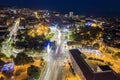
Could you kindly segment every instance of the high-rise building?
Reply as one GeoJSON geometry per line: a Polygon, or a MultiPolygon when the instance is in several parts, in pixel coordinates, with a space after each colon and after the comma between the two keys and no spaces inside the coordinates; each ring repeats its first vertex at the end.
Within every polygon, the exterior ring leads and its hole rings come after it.
{"type": "Polygon", "coordinates": [[[64,17],[68,17],[68,14],[65,14],[64,17]]]}
{"type": "Polygon", "coordinates": [[[73,17],[74,16],[74,12],[69,12],[69,17],[73,17]]]}

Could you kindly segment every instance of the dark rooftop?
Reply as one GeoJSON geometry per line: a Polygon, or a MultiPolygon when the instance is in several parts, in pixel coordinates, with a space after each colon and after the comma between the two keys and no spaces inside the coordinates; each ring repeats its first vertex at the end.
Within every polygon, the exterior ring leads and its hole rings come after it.
{"type": "MultiPolygon", "coordinates": [[[[120,79],[118,79],[116,75],[111,71],[105,72],[93,72],[89,65],[86,63],[86,61],[82,58],[81,53],[78,49],[73,49],[69,50],[71,55],[74,59],[81,70],[86,79],[87,80],[120,80],[120,79]]],[[[106,68],[106,69],[110,69],[108,68],[106,68]]],[[[104,68],[104,69],[105,69],[105,68],[104,68]]]]}
{"type": "Polygon", "coordinates": [[[106,66],[99,66],[102,71],[106,71],[111,70],[112,72],[112,70],[109,66],[105,65],[106,66]]]}

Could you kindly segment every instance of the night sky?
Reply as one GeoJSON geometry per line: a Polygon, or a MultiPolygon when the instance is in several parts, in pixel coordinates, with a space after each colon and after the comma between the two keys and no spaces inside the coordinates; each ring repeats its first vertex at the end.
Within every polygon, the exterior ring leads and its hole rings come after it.
{"type": "Polygon", "coordinates": [[[0,5],[6,5],[19,7],[21,8],[26,7],[30,8],[45,9],[58,11],[62,13],[67,13],[69,11],[73,11],[77,14],[90,15],[108,16],[120,16],[120,0],[0,0],[0,5]]]}

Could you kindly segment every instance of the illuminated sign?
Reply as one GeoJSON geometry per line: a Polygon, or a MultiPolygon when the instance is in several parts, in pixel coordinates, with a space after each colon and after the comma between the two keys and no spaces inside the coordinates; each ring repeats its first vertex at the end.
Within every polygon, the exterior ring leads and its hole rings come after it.
{"type": "Polygon", "coordinates": [[[9,72],[13,70],[14,68],[14,63],[10,63],[12,62],[4,64],[0,71],[2,72],[6,71],[4,72],[9,72]]]}
{"type": "Polygon", "coordinates": [[[47,46],[50,45],[50,41],[46,41],[44,45],[45,47],[49,47],[47,46]]]}
{"type": "Polygon", "coordinates": [[[87,22],[86,24],[85,22],[85,26],[89,26],[89,27],[93,24],[91,22],[87,22]]]}

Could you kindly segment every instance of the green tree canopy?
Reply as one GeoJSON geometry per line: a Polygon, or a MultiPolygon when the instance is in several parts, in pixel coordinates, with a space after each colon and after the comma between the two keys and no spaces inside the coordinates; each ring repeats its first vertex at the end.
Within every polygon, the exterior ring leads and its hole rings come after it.
{"type": "Polygon", "coordinates": [[[27,71],[27,75],[32,78],[38,79],[41,71],[40,72],[40,68],[33,65],[29,66],[31,67],[28,67],[27,71]]]}
{"type": "Polygon", "coordinates": [[[99,49],[100,47],[101,46],[97,43],[94,43],[93,47],[96,49],[99,49]]]}
{"type": "Polygon", "coordinates": [[[15,59],[14,57],[14,61],[16,65],[19,65],[24,64],[22,65],[29,63],[34,62],[34,61],[32,57],[30,57],[24,53],[18,53],[16,57],[15,59]]]}

